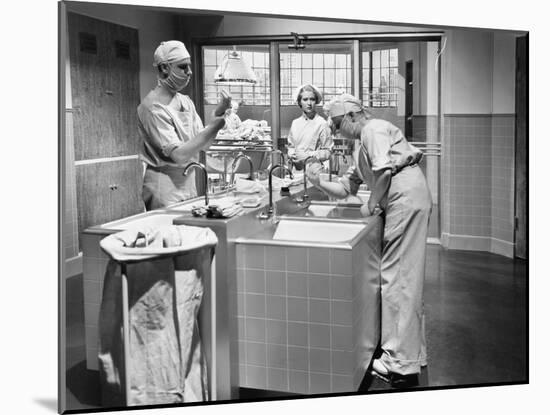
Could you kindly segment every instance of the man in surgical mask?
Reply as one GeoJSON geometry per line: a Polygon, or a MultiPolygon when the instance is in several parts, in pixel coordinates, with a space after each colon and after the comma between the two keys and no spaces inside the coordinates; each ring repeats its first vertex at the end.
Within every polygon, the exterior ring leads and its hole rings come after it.
{"type": "Polygon", "coordinates": [[[345,137],[355,140],[353,157],[354,165],[337,183],[320,180],[320,164],[309,166],[307,173],[309,180],[317,187],[332,197],[343,198],[356,193],[361,183],[367,183],[371,191],[370,199],[361,209],[363,216],[372,216],[383,210],[384,228],[380,269],[381,291],[381,323],[380,356],[371,362],[362,362],[363,368],[372,367],[373,373],[396,386],[403,386],[420,373],[421,367],[427,364],[424,324],[423,288],[427,233],[432,201],[426,180],[418,164],[422,156],[422,152],[407,142],[400,129],[387,121],[373,118],[357,98],[348,94],[342,94],[327,104],[326,110],[333,129],[345,137]]]}
{"type": "Polygon", "coordinates": [[[147,210],[162,208],[198,195],[195,182],[195,170],[191,169],[187,174],[183,176],[183,169],[189,162],[198,161],[199,151],[208,149],[219,131],[225,125],[224,114],[231,105],[231,97],[224,90],[211,122],[205,128],[197,113],[194,105],[190,98],[180,92],[189,84],[192,75],[190,55],[182,42],[174,40],[162,42],[155,51],[153,65],[157,70],[157,86],[147,94],[138,107],[138,129],[141,141],[140,156],[146,166],[144,177],[142,196],[147,210]]]}

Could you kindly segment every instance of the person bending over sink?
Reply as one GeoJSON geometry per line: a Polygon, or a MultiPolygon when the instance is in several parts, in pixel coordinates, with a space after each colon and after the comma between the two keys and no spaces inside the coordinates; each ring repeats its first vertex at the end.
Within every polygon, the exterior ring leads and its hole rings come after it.
{"type": "Polygon", "coordinates": [[[158,209],[197,196],[194,171],[190,170],[189,174],[183,175],[185,165],[193,161],[198,161],[199,151],[208,149],[220,129],[225,125],[224,114],[231,105],[231,96],[222,90],[220,102],[215,110],[213,120],[205,127],[196,111],[194,104],[188,96],[180,93],[188,84],[192,76],[190,56],[183,42],[172,40],[163,42],[159,45],[154,54],[154,66],[157,70],[158,83],[154,89],[149,92],[138,107],[138,130],[141,141],[140,157],[146,166],[143,182],[142,197],[147,210],[158,209]]]}
{"type": "Polygon", "coordinates": [[[302,170],[304,161],[310,156],[315,156],[318,160],[323,161],[328,160],[333,143],[330,129],[325,119],[316,113],[316,107],[322,100],[321,92],[313,85],[307,84],[301,86],[296,90],[295,97],[296,102],[303,112],[301,116],[293,120],[288,137],[288,156],[296,170],[302,170]]]}
{"type": "Polygon", "coordinates": [[[332,197],[343,198],[350,194],[356,194],[359,184],[366,182],[371,190],[370,200],[360,208],[363,216],[370,216],[382,209],[384,223],[381,268],[381,338],[380,343],[381,355],[372,362],[372,373],[397,387],[409,385],[416,381],[421,368],[427,364],[424,324],[423,295],[426,243],[432,200],[424,175],[418,165],[423,153],[407,142],[400,129],[387,121],[373,118],[357,98],[348,94],[342,94],[327,104],[325,108],[335,129],[345,137],[356,140],[353,158],[354,164],[338,182],[329,182],[320,179],[320,163],[308,167],[307,176],[314,185],[332,197]]]}

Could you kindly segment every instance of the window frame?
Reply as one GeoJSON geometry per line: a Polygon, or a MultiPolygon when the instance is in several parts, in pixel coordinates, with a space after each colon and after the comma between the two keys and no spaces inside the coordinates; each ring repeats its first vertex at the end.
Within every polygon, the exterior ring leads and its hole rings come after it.
{"type": "Polygon", "coordinates": [[[399,47],[397,41],[391,44],[386,43],[373,45],[371,42],[361,42],[360,47],[360,72],[361,76],[360,91],[361,99],[365,107],[370,108],[398,108],[398,85],[390,86],[390,77],[392,68],[399,71],[399,47]],[[388,69],[387,89],[392,88],[394,96],[377,100],[373,98],[374,92],[374,88],[380,88],[380,86],[376,87],[373,86],[373,70],[380,69],[378,70],[388,69]],[[377,68],[374,68],[373,61],[373,52],[380,52],[388,51],[388,57],[387,66],[383,66],[381,61],[377,68]],[[365,54],[368,54],[369,60],[368,70],[369,74],[368,79],[368,86],[365,86],[364,79],[365,64],[364,59],[365,54]],[[393,66],[390,65],[391,53],[392,50],[396,50],[397,55],[396,64],[393,66]],[[384,105],[374,105],[375,101],[387,103],[384,105]],[[368,100],[365,96],[365,88],[368,92],[368,100]]]}

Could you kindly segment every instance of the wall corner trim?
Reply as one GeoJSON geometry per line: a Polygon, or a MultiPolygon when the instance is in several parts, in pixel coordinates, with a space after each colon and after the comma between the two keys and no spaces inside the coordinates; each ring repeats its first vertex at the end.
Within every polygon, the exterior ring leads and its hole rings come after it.
{"type": "Polygon", "coordinates": [[[513,259],[514,253],[514,243],[490,237],[486,237],[467,235],[459,235],[447,233],[442,233],[441,240],[443,247],[453,250],[461,250],[482,251],[496,254],[508,257],[513,259]]]}
{"type": "Polygon", "coordinates": [[[65,271],[66,269],[65,279],[79,274],[83,272],[83,256],[81,251],[77,256],[70,258],[68,258],[65,262],[65,271]]]}

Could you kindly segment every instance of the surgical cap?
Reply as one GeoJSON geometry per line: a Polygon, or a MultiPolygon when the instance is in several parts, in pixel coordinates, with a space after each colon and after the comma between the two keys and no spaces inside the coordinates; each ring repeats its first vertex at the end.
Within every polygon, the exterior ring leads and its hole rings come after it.
{"type": "Polygon", "coordinates": [[[334,117],[347,114],[351,112],[358,112],[363,110],[362,102],[352,95],[344,93],[338,96],[323,106],[325,111],[329,117],[334,117]]]}
{"type": "Polygon", "coordinates": [[[191,57],[185,46],[181,41],[173,40],[162,42],[157,48],[154,53],[154,61],[153,66],[157,66],[163,63],[171,63],[178,62],[182,60],[191,57]]]}
{"type": "Polygon", "coordinates": [[[299,105],[301,104],[298,102],[300,94],[304,91],[302,90],[307,89],[312,90],[316,98],[318,104],[322,101],[322,95],[319,89],[313,85],[309,84],[304,84],[296,89],[294,94],[295,102],[299,105]]]}

